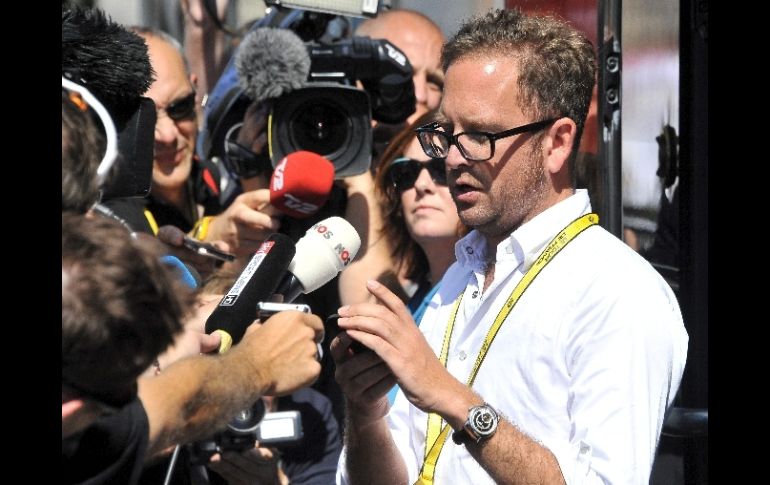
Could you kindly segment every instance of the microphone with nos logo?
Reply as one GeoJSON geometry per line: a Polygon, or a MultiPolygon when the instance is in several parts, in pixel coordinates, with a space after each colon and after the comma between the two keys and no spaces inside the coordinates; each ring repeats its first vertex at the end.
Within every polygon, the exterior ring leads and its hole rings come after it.
{"type": "Polygon", "coordinates": [[[284,213],[295,218],[306,218],[316,213],[327,200],[331,190],[335,173],[333,164],[321,155],[308,151],[296,151],[283,158],[276,166],[270,181],[270,203],[284,213]]]}
{"type": "Polygon", "coordinates": [[[283,295],[285,302],[291,302],[301,294],[312,292],[330,281],[354,259],[361,245],[360,237],[353,226],[343,218],[335,216],[320,221],[308,229],[306,233],[296,244],[296,253],[288,267],[288,271],[274,292],[283,295]]]}
{"type": "Polygon", "coordinates": [[[273,295],[280,282],[279,277],[286,272],[295,254],[295,246],[291,238],[283,234],[277,233],[268,237],[261,245],[222,300],[207,320],[205,326],[206,333],[220,332],[221,338],[219,353],[224,353],[235,343],[239,342],[245,333],[246,329],[257,317],[257,302],[268,301],[273,295]]]}

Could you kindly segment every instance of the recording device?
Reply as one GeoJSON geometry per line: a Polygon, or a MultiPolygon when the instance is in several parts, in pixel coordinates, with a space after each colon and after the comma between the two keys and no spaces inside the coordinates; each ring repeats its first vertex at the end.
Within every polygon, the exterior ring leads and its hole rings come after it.
{"type": "Polygon", "coordinates": [[[152,71],[145,42],[142,38],[113,21],[101,10],[72,5],[62,6],[62,76],[75,83],[84,86],[106,107],[117,131],[117,146],[119,154],[113,172],[102,188],[102,200],[123,197],[144,197],[150,192],[156,112],[153,100],[142,96],[152,83],[152,71]]]}
{"type": "Polygon", "coordinates": [[[196,239],[189,236],[185,235],[183,239],[183,245],[189,249],[200,255],[218,260],[227,262],[235,260],[235,255],[221,250],[217,248],[213,245],[196,239]]]}
{"type": "MultiPolygon", "coordinates": [[[[339,40],[333,44],[307,43],[306,48],[311,61],[309,76],[304,86],[287,93],[276,99],[268,118],[268,148],[273,162],[296,150],[308,150],[327,157],[334,165],[337,179],[367,171],[371,163],[372,144],[371,119],[392,123],[404,121],[414,110],[415,100],[411,66],[405,55],[387,40],[363,37],[339,40]],[[355,88],[355,80],[360,80],[365,90],[355,88]]],[[[261,88],[253,83],[246,90],[247,95],[261,88]]],[[[249,69],[257,68],[252,64],[249,69]]]]}
{"type": "Polygon", "coordinates": [[[289,265],[286,274],[277,286],[276,293],[283,295],[284,301],[291,302],[300,295],[314,291],[322,286],[332,279],[354,259],[360,247],[360,237],[353,226],[343,218],[335,216],[323,220],[310,227],[296,245],[296,253],[289,265]]]}
{"type": "Polygon", "coordinates": [[[281,7],[298,8],[328,13],[361,17],[372,17],[376,16],[378,9],[378,0],[350,0],[343,2],[335,1],[301,0],[265,0],[266,5],[281,7]]]}
{"type": "MultiPolygon", "coordinates": [[[[268,149],[273,167],[287,154],[301,150],[311,151],[326,157],[334,165],[336,179],[362,173],[370,167],[372,148],[371,119],[392,123],[402,122],[414,112],[415,99],[411,65],[404,54],[386,40],[358,37],[331,41],[319,40],[333,16],[302,11],[296,20],[285,28],[258,27],[245,37],[234,59],[239,86],[214,88],[214,105],[207,109],[206,123],[201,140],[203,156],[221,156],[224,152],[224,136],[232,125],[239,122],[251,101],[272,100],[272,109],[268,117],[268,149]],[[301,39],[289,29],[300,30],[305,37],[301,39]],[[365,90],[354,87],[359,80],[365,90]]],[[[234,83],[226,70],[220,83],[234,83]]],[[[271,22],[269,18],[261,26],[271,22]]]]}
{"type": "Polygon", "coordinates": [[[230,289],[206,321],[205,328],[207,334],[218,332],[221,336],[219,353],[224,353],[234,344],[240,341],[249,325],[257,318],[257,302],[269,300],[274,293],[280,281],[277,276],[285,273],[296,251],[293,241],[286,235],[277,233],[271,235],[263,242],[230,289]]]}
{"type": "MultiPolygon", "coordinates": [[[[325,323],[324,328],[331,329],[332,338],[336,337],[336,336],[343,330],[339,328],[338,322],[339,316],[337,313],[328,316],[325,323]]],[[[371,350],[359,341],[351,339],[352,341],[350,348],[353,353],[356,354],[371,350]]]]}
{"type": "Polygon", "coordinates": [[[270,194],[270,203],[284,213],[290,216],[301,219],[306,218],[318,212],[329,197],[334,179],[334,168],[331,162],[319,155],[306,151],[299,151],[290,154],[283,158],[276,166],[271,177],[269,186],[270,194]]]}
{"type": "Polygon", "coordinates": [[[278,312],[290,310],[303,312],[304,313],[311,313],[310,305],[304,304],[282,303],[272,302],[259,302],[257,305],[257,315],[259,320],[263,322],[278,312]]]}
{"type": "Polygon", "coordinates": [[[139,101],[136,109],[127,121],[118,127],[118,150],[120,154],[114,175],[110,179],[104,188],[102,200],[124,197],[145,197],[150,193],[154,152],[154,131],[157,114],[155,104],[150,98],[142,97],[139,101]]]}
{"type": "Polygon", "coordinates": [[[302,421],[300,412],[296,410],[275,412],[265,412],[264,402],[259,398],[251,408],[241,411],[234,419],[230,421],[225,429],[214,436],[212,440],[195,442],[190,445],[190,462],[194,465],[203,465],[207,463],[213,454],[228,451],[243,451],[253,448],[258,441],[261,446],[279,448],[294,445],[300,442],[303,437],[302,421]]]}
{"type": "Polygon", "coordinates": [[[261,446],[279,447],[296,443],[301,440],[303,435],[300,411],[265,412],[263,400],[259,399],[251,408],[240,412],[236,417],[229,422],[225,430],[219,433],[214,440],[217,445],[218,451],[226,451],[230,450],[241,451],[252,448],[257,440],[261,446]]]}

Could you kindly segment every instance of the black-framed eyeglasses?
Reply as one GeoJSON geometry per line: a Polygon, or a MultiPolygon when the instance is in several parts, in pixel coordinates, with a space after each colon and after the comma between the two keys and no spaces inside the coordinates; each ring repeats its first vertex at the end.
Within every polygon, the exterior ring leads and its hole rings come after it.
{"type": "Polygon", "coordinates": [[[533,132],[541,130],[560,118],[553,118],[527,124],[497,133],[481,132],[464,132],[453,135],[442,130],[439,122],[433,122],[416,129],[417,137],[424,151],[430,158],[446,159],[452,144],[456,145],[462,156],[469,161],[485,161],[490,159],[494,156],[495,146],[495,140],[527,132],[533,132]]]}
{"type": "Polygon", "coordinates": [[[401,157],[394,160],[391,164],[388,170],[387,177],[388,182],[400,193],[414,187],[417,179],[423,169],[427,169],[432,179],[436,184],[446,186],[447,182],[445,164],[445,160],[435,158],[425,161],[416,160],[406,157],[401,157]]]}
{"type": "Polygon", "coordinates": [[[192,91],[190,94],[182,98],[176,100],[164,108],[158,108],[158,110],[163,109],[171,120],[176,122],[194,119],[196,115],[195,104],[195,91],[192,91]]]}

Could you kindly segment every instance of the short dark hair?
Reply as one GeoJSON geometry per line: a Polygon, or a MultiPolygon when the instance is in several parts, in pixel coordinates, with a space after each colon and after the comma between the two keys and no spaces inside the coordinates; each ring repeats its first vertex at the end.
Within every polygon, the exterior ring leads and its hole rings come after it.
{"type": "Polygon", "coordinates": [[[442,53],[442,63],[445,73],[451,64],[462,58],[506,55],[519,61],[519,77],[518,82],[520,99],[516,100],[524,113],[536,120],[559,116],[571,118],[578,125],[573,147],[572,159],[576,155],[589,107],[596,78],[596,54],[591,43],[583,34],[560,19],[546,16],[527,16],[519,8],[507,10],[496,10],[469,20],[459,30],[444,46],[442,53]]]}
{"type": "Polygon", "coordinates": [[[96,398],[108,404],[123,404],[135,396],[137,379],[172,342],[175,334],[182,330],[182,318],[192,306],[192,295],[159,260],[159,250],[154,239],[133,239],[121,225],[111,219],[99,217],[92,218],[72,213],[62,213],[62,382],[77,392],[96,398]]]}

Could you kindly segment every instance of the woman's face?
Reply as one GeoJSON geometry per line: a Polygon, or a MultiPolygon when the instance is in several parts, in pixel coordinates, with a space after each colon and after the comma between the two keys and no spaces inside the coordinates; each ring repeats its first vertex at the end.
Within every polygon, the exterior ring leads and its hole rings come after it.
{"type": "MultiPolygon", "coordinates": [[[[413,187],[404,190],[401,194],[402,209],[409,233],[421,246],[432,239],[457,238],[459,219],[455,205],[450,194],[449,188],[445,184],[434,181],[427,168],[423,168],[419,173],[413,187]]],[[[407,147],[402,156],[419,161],[426,162],[430,159],[423,151],[416,137],[407,147]]],[[[442,180],[446,180],[445,175],[442,180]]]]}

